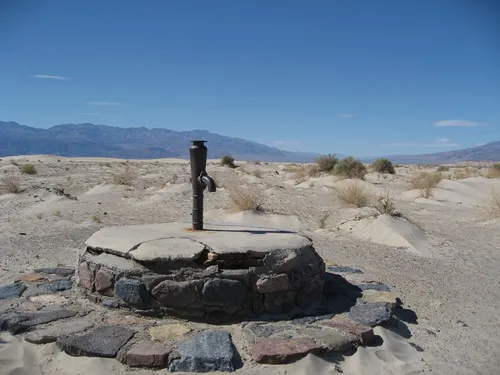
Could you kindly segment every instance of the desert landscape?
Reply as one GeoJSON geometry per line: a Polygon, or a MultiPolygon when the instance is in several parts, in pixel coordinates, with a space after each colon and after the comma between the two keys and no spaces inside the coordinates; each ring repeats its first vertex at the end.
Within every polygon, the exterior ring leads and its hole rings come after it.
{"type": "MultiPolygon", "coordinates": [[[[467,163],[436,166],[406,165],[364,165],[354,159],[338,161],[331,155],[324,155],[315,163],[303,164],[232,161],[230,157],[208,162],[207,170],[217,183],[217,192],[205,194],[205,222],[239,224],[295,231],[310,237],[327,266],[346,266],[363,270],[363,277],[383,282],[402,300],[402,306],[394,313],[405,324],[398,328],[387,324],[373,330],[383,340],[379,345],[360,347],[354,353],[326,361],[311,354],[294,363],[285,365],[259,365],[245,360],[236,374],[323,374],[341,372],[345,374],[415,374],[419,373],[494,374],[499,366],[498,353],[500,326],[497,312],[500,306],[498,283],[500,231],[500,167],[493,163],[467,163]]],[[[74,267],[87,239],[102,227],[191,220],[191,190],[189,161],[180,159],[128,160],[101,158],[70,158],[42,155],[3,157],[0,163],[0,250],[0,284],[9,284],[23,274],[39,268],[61,266],[74,267]]],[[[68,356],[53,343],[35,346],[19,337],[1,333],[0,364],[5,374],[74,374],[77,366],[79,374],[153,373],[149,369],[131,369],[114,360],[68,356]]],[[[11,307],[12,299],[0,300],[0,312],[11,307]]],[[[36,310],[44,307],[31,296],[30,307],[36,310]]],[[[245,349],[236,337],[235,344],[245,354],[245,349]]],[[[154,373],[167,373],[166,369],[154,373]]]]}

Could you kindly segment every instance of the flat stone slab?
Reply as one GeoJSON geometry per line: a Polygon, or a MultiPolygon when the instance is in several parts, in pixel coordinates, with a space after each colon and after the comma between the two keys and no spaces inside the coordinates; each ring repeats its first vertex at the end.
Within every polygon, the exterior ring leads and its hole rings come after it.
{"type": "Polygon", "coordinates": [[[352,307],[348,314],[349,318],[355,321],[355,322],[373,327],[381,324],[388,321],[392,318],[392,311],[388,307],[386,303],[382,302],[369,302],[367,303],[358,303],[352,307]]]}
{"type": "Polygon", "coordinates": [[[84,331],[93,327],[92,323],[88,321],[80,319],[57,323],[47,328],[27,333],[25,337],[25,340],[31,343],[38,344],[44,344],[56,341],[59,337],[70,335],[84,331]]]}
{"type": "Polygon", "coordinates": [[[141,341],[132,347],[127,353],[125,357],[125,363],[132,367],[164,367],[168,362],[168,356],[171,350],[164,345],[158,343],[146,341],[141,341]]]}
{"type": "Polygon", "coordinates": [[[102,357],[115,358],[121,347],[127,343],[131,339],[135,332],[133,330],[119,326],[101,326],[86,334],[79,336],[67,336],[57,340],[57,345],[68,354],[74,356],[85,356],[102,357]]]}
{"type": "Polygon", "coordinates": [[[21,296],[21,295],[27,287],[24,284],[20,283],[14,283],[12,284],[4,285],[0,286],[0,300],[10,298],[17,298],[21,296]]]}
{"type": "Polygon", "coordinates": [[[189,223],[172,222],[172,223],[108,227],[103,228],[90,237],[86,242],[86,246],[101,251],[127,257],[153,258],[161,254],[169,256],[169,259],[192,260],[194,249],[204,250],[200,246],[194,245],[190,242],[194,241],[220,254],[229,253],[242,253],[251,252],[264,254],[279,249],[287,249],[291,250],[298,249],[312,245],[311,241],[305,237],[295,233],[254,227],[214,225],[206,224],[204,231],[192,231],[189,223]],[[167,250],[159,250],[162,243],[166,246],[173,243],[174,247],[167,250]],[[189,240],[189,242],[178,240],[189,240]]]}
{"type": "Polygon", "coordinates": [[[330,266],[326,268],[328,269],[328,271],[335,273],[364,273],[360,269],[347,266],[330,266]]]}
{"type": "Polygon", "coordinates": [[[387,285],[379,283],[368,283],[366,284],[359,284],[357,285],[360,289],[365,290],[373,290],[383,292],[390,292],[391,290],[387,285]]]}
{"type": "Polygon", "coordinates": [[[264,339],[257,342],[252,349],[252,359],[258,363],[277,364],[284,364],[293,362],[305,356],[310,353],[316,354],[322,351],[322,345],[317,343],[311,338],[301,337],[303,338],[279,339],[264,339]]]}
{"type": "Polygon", "coordinates": [[[201,253],[205,248],[204,244],[185,238],[168,238],[164,239],[154,240],[140,244],[138,248],[130,252],[132,258],[138,261],[150,262],[163,260],[174,261],[178,259],[182,260],[187,259],[193,259],[201,253]]]}
{"type": "Polygon", "coordinates": [[[201,373],[217,371],[223,371],[230,372],[235,371],[238,366],[236,353],[229,333],[222,330],[212,330],[208,331],[204,331],[183,342],[178,345],[179,358],[172,360],[169,366],[171,372],[181,371],[201,373]]]}
{"type": "Polygon", "coordinates": [[[336,316],[331,319],[322,321],[319,324],[323,326],[331,328],[350,336],[355,338],[358,342],[364,345],[370,344],[374,341],[375,337],[372,327],[370,326],[357,323],[345,317],[336,316]]]}
{"type": "Polygon", "coordinates": [[[54,268],[44,268],[36,269],[35,272],[39,273],[57,275],[57,276],[66,277],[71,276],[75,274],[75,270],[74,268],[64,267],[56,267],[54,268]]]}
{"type": "Polygon", "coordinates": [[[13,334],[24,332],[35,326],[46,323],[75,316],[78,312],[69,310],[56,310],[52,311],[47,311],[32,313],[17,312],[6,314],[0,317],[0,329],[4,329],[7,330],[13,334]]]}
{"type": "Polygon", "coordinates": [[[331,331],[323,329],[317,328],[305,328],[300,331],[300,333],[308,336],[314,339],[318,343],[324,343],[322,352],[329,355],[336,354],[340,354],[345,352],[353,348],[357,340],[355,338],[344,335],[337,331],[331,331]]]}

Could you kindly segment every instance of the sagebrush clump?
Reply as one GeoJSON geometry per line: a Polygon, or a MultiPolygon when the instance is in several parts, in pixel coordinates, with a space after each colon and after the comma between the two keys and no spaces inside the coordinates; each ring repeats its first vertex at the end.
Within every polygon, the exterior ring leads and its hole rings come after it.
{"type": "Polygon", "coordinates": [[[421,172],[413,177],[410,181],[411,186],[415,189],[420,190],[420,195],[425,198],[429,198],[433,196],[433,192],[437,185],[441,182],[443,178],[441,173],[437,172],[421,172]]]}
{"type": "Polygon", "coordinates": [[[379,158],[371,166],[374,171],[379,173],[394,174],[395,174],[395,170],[393,166],[391,161],[385,158],[379,158]]]}
{"type": "Polygon", "coordinates": [[[135,180],[136,180],[137,176],[135,172],[132,168],[129,162],[125,162],[121,164],[123,165],[123,167],[121,171],[112,174],[113,178],[113,183],[119,185],[132,185],[135,180]]]}
{"type": "Polygon", "coordinates": [[[8,175],[3,177],[0,181],[0,187],[3,192],[14,194],[17,194],[21,192],[20,181],[21,183],[19,176],[15,175],[9,175],[11,174],[8,175]]]}
{"type": "Polygon", "coordinates": [[[253,188],[247,187],[243,187],[235,184],[229,187],[229,196],[231,203],[231,207],[233,211],[237,212],[246,211],[250,211],[259,213],[264,211],[262,206],[263,202],[263,194],[258,190],[253,188]]]}
{"type": "Polygon", "coordinates": [[[33,175],[37,174],[37,170],[35,166],[33,164],[29,164],[29,163],[21,166],[20,169],[21,173],[32,175],[33,175]]]}
{"type": "Polygon", "coordinates": [[[364,179],[367,172],[366,166],[359,160],[349,156],[339,161],[336,165],[334,169],[334,174],[338,176],[349,178],[353,178],[364,179]]]}
{"type": "Polygon", "coordinates": [[[358,181],[344,181],[334,188],[335,193],[337,198],[343,203],[356,206],[357,207],[364,207],[368,206],[371,202],[372,197],[372,193],[365,185],[365,184],[358,181]]]}
{"type": "Polygon", "coordinates": [[[317,167],[320,172],[329,172],[333,171],[334,168],[338,161],[335,154],[329,154],[327,155],[322,155],[318,158],[316,160],[317,167]]]}
{"type": "Polygon", "coordinates": [[[495,163],[489,168],[487,176],[490,178],[500,178],[500,163],[495,163]]]}
{"type": "Polygon", "coordinates": [[[235,160],[232,156],[228,155],[221,157],[220,165],[222,166],[226,166],[232,168],[236,168],[235,161],[235,160]]]}

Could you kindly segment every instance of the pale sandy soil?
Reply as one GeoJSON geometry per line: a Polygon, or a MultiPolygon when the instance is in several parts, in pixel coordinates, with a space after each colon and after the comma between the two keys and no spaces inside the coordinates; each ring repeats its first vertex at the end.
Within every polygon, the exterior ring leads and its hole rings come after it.
{"type": "MultiPolygon", "coordinates": [[[[404,338],[382,328],[376,328],[385,343],[380,347],[359,349],[356,354],[340,359],[337,369],[341,368],[344,374],[402,374],[406,373],[459,374],[496,374],[500,365],[500,219],[488,216],[486,202],[492,191],[500,192],[500,179],[486,179],[486,169],[477,167],[451,168],[429,198],[422,198],[418,191],[411,190],[408,181],[414,173],[434,169],[415,166],[398,167],[395,177],[371,173],[366,176],[365,187],[375,193],[390,190],[403,217],[373,216],[373,209],[347,206],[336,200],[334,190],[344,183],[329,175],[296,180],[291,165],[274,163],[246,164],[236,170],[222,167],[212,160],[207,168],[218,184],[218,192],[205,195],[206,222],[228,221],[298,230],[311,237],[315,246],[327,263],[359,267],[396,290],[407,308],[416,312],[417,320],[409,324],[404,338]],[[260,193],[264,214],[230,212],[229,190],[235,185],[260,193]],[[413,349],[408,341],[424,349],[421,354],[413,349]]],[[[18,274],[32,268],[58,265],[74,265],[79,251],[88,237],[103,226],[178,221],[190,221],[191,203],[188,162],[181,160],[131,161],[131,169],[136,177],[131,186],[113,185],[113,174],[124,170],[123,161],[107,159],[70,159],[48,156],[25,156],[0,160],[0,178],[16,174],[20,176],[23,193],[0,195],[0,284],[10,282],[18,274]],[[13,163],[22,164],[29,161],[37,167],[38,175],[21,175],[13,163]],[[79,198],[76,202],[45,189],[64,188],[65,192],[79,198]]],[[[0,364],[11,369],[13,374],[76,374],[167,373],[159,371],[126,369],[116,361],[67,357],[53,345],[33,346],[11,337],[1,336],[11,344],[0,344],[0,364]]],[[[286,366],[244,366],[238,374],[292,374],[335,373],[335,365],[308,356],[298,363],[286,366]]]]}

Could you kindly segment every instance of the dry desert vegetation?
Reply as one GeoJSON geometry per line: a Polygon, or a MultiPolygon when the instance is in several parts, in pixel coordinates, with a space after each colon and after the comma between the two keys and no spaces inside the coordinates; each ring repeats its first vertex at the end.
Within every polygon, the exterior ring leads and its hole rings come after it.
{"type": "MultiPolygon", "coordinates": [[[[445,374],[492,374],[498,372],[500,339],[500,287],[500,165],[471,163],[462,165],[425,166],[415,165],[394,166],[387,160],[381,160],[369,167],[353,159],[337,160],[334,155],[324,155],[317,163],[305,164],[234,161],[231,157],[208,161],[207,170],[217,183],[217,193],[205,193],[205,221],[241,223],[299,231],[310,237],[327,264],[357,267],[393,288],[401,297],[406,315],[399,317],[407,323],[407,330],[396,335],[388,330],[377,332],[385,341],[382,348],[361,348],[337,369],[348,374],[411,374],[422,373],[445,374]],[[409,341],[419,354],[418,359],[407,351],[399,340],[409,341]]],[[[191,190],[188,160],[125,160],[92,158],[68,158],[38,155],[33,156],[4,157],[0,162],[0,283],[10,282],[20,273],[29,269],[59,265],[74,265],[86,239],[99,229],[106,226],[181,221],[190,222],[191,190]]],[[[125,370],[117,364],[95,359],[91,363],[73,359],[83,369],[92,365],[94,373],[151,373],[146,370],[125,370]]],[[[308,357],[294,367],[280,366],[264,366],[266,373],[291,374],[303,365],[303,373],[321,372],[314,358],[308,357]]],[[[245,368],[239,373],[258,373],[263,370],[245,368]]],[[[52,365],[66,361],[59,356],[52,365]]]]}

